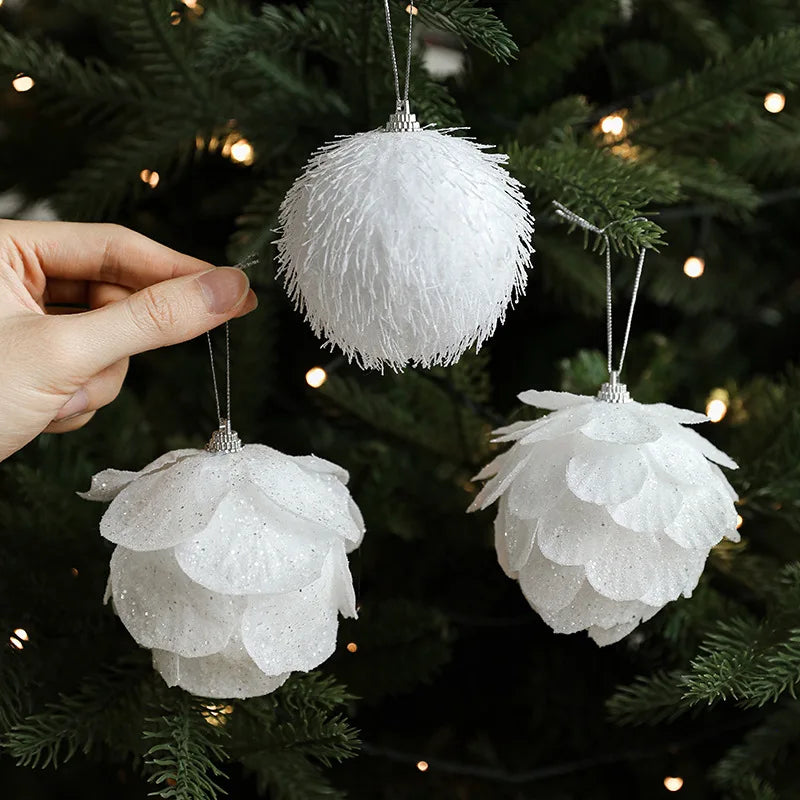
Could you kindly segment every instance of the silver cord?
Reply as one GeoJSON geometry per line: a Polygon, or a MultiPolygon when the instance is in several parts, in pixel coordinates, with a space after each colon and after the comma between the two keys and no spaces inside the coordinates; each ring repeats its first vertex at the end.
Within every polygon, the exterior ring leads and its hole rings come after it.
{"type": "Polygon", "coordinates": [[[393,74],[396,99],[396,109],[399,114],[408,102],[409,98],[413,32],[414,0],[410,1],[408,48],[407,63],[404,92],[401,97],[398,61],[394,41],[389,0],[384,0],[385,15],[393,74]]]}
{"type": "Polygon", "coordinates": [[[414,0],[410,0],[408,8],[409,18],[408,43],[407,48],[407,59],[404,94],[404,101],[407,106],[409,102],[410,81],[412,60],[413,38],[413,26],[416,8],[415,9],[414,0]]]}
{"type": "Polygon", "coordinates": [[[220,402],[217,379],[212,342],[210,332],[207,332],[206,335],[208,346],[211,370],[212,381],[213,387],[213,391],[216,407],[218,421],[221,423],[223,418],[221,412],[220,402]]]}
{"type": "Polygon", "coordinates": [[[557,201],[553,201],[556,215],[584,229],[603,237],[605,249],[606,269],[607,366],[610,375],[621,372],[627,352],[634,311],[647,250],[643,248],[639,255],[637,268],[620,359],[617,370],[613,370],[613,317],[612,272],[610,238],[607,232],[610,227],[619,222],[619,220],[613,221],[603,228],[599,228],[557,201]]]}

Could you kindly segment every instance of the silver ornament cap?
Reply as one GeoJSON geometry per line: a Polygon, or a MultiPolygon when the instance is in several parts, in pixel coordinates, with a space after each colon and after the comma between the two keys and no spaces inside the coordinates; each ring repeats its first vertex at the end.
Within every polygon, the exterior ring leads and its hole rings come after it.
{"type": "Polygon", "coordinates": [[[243,445],[236,431],[232,431],[230,419],[221,419],[218,430],[213,432],[210,439],[205,448],[207,452],[214,453],[226,453],[230,454],[239,452],[243,449],[243,445]]]}
{"type": "Polygon", "coordinates": [[[421,126],[417,120],[416,115],[410,112],[410,105],[408,101],[405,101],[404,105],[397,110],[394,114],[390,115],[389,119],[384,128],[385,132],[412,132],[421,130],[421,126]]]}
{"type": "Polygon", "coordinates": [[[625,384],[619,382],[619,373],[616,371],[611,371],[609,382],[603,384],[597,396],[598,400],[605,402],[618,404],[631,402],[632,398],[625,384]]]}

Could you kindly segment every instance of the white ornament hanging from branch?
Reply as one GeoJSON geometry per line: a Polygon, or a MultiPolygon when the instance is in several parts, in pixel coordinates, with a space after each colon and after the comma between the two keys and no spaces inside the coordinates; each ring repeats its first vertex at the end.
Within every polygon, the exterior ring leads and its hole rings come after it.
{"type": "Polygon", "coordinates": [[[709,421],[705,415],[660,404],[635,403],[618,377],[623,365],[644,256],[641,252],[619,367],[612,370],[610,253],[607,234],[559,205],[559,215],[605,237],[608,289],[608,343],[610,379],[595,398],[562,392],[528,391],[518,395],[523,402],[552,412],[540,420],[516,423],[496,431],[496,442],[513,442],[511,449],[497,457],[475,479],[488,481],[469,510],[483,509],[500,499],[494,537],[499,561],[508,576],[518,580],[526,599],[554,631],[565,634],[585,630],[601,646],[618,641],[678,596],[690,596],[697,584],[711,548],[725,538],[738,542],[735,502],[738,497],[718,466],[736,469],[735,462],[687,426],[709,421]]]}
{"type": "Polygon", "coordinates": [[[318,149],[283,201],[280,212],[281,236],[276,245],[287,293],[305,315],[315,333],[366,368],[445,365],[456,362],[467,348],[480,345],[492,334],[510,306],[524,290],[532,251],[533,220],[520,185],[502,166],[508,158],[449,130],[422,129],[410,109],[408,101],[413,13],[410,17],[408,62],[404,93],[401,97],[388,2],[384,0],[394,73],[397,107],[384,129],[343,137],[318,149]]]}
{"type": "Polygon", "coordinates": [[[228,414],[221,421],[206,450],[185,449],[167,453],[137,473],[108,469],[96,475],[83,498],[111,503],[100,522],[101,535],[117,545],[112,556],[107,593],[118,616],[138,644],[153,651],[153,664],[169,686],[177,685],[194,694],[215,698],[243,698],[267,694],[281,685],[293,671],[311,671],[335,651],[339,614],[356,617],[355,598],[346,554],[360,545],[364,529],[362,518],[347,489],[348,472],[315,456],[291,457],[263,445],[243,445],[230,425],[230,388],[228,384],[228,414]]]}

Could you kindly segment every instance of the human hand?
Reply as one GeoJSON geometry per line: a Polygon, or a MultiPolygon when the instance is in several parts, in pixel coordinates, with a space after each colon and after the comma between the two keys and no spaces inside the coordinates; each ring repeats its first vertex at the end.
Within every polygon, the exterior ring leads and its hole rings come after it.
{"type": "Polygon", "coordinates": [[[62,433],[82,427],[96,411],[116,398],[126,375],[129,355],[185,341],[255,308],[257,301],[242,270],[217,267],[174,251],[125,228],[114,225],[0,220],[0,461],[28,443],[41,432],[62,433]]]}

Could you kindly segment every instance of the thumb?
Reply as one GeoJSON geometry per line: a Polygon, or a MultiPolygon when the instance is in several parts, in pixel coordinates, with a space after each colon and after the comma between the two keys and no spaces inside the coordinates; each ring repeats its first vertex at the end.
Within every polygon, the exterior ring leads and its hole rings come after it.
{"type": "Polygon", "coordinates": [[[62,317],[64,325],[73,328],[69,340],[78,343],[73,350],[79,362],[72,366],[91,375],[130,355],[189,340],[254,307],[250,307],[249,280],[242,270],[234,268],[216,268],[203,273],[181,277],[151,285],[123,300],[90,312],[62,317]]]}

